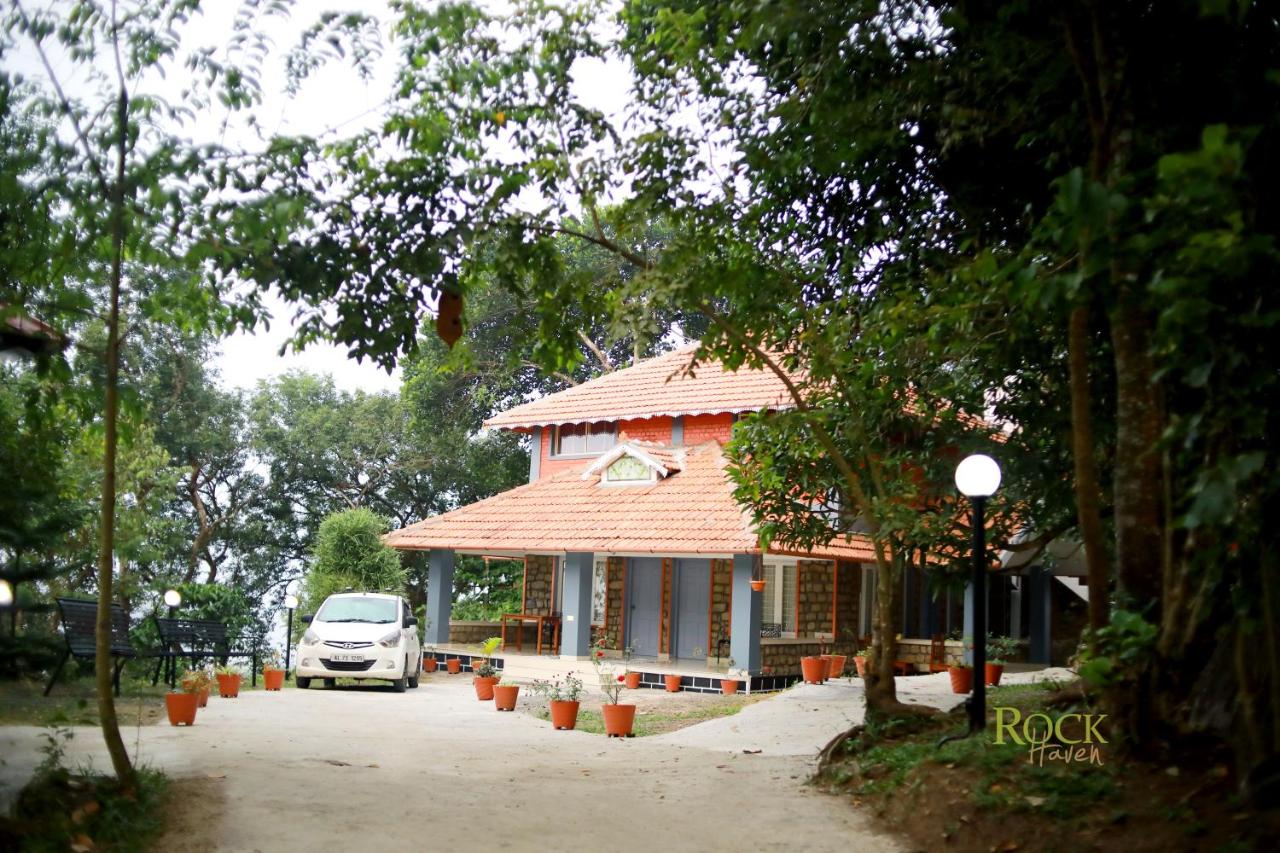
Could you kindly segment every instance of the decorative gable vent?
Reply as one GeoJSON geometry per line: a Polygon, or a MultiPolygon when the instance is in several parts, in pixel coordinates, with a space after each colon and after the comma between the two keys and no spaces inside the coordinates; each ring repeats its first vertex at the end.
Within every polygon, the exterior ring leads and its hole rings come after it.
{"type": "Polygon", "coordinates": [[[681,467],[676,458],[676,451],[664,446],[646,442],[630,441],[619,445],[600,457],[584,471],[582,477],[585,481],[596,477],[601,485],[640,485],[654,483],[679,471],[681,467]]]}

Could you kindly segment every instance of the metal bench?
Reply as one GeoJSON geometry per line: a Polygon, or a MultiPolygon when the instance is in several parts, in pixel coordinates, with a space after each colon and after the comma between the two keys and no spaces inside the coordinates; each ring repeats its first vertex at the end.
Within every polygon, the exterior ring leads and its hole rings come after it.
{"type": "Polygon", "coordinates": [[[259,644],[257,636],[230,636],[224,623],[216,620],[156,617],[155,620],[162,644],[161,658],[153,675],[153,685],[157,683],[163,670],[167,684],[176,685],[178,661],[186,657],[191,667],[199,666],[202,660],[207,658],[224,665],[231,657],[246,657],[251,659],[251,678],[255,687],[258,668],[259,644]]]}
{"type": "MultiPolygon", "coordinates": [[[[98,600],[86,600],[57,598],[56,602],[67,648],[54,671],[44,691],[44,696],[48,696],[70,657],[92,660],[96,659],[96,629],[98,600]]],[[[120,695],[120,675],[126,661],[140,656],[133,648],[129,635],[129,616],[120,605],[111,604],[111,657],[116,660],[113,667],[112,680],[116,697],[120,695]]]]}

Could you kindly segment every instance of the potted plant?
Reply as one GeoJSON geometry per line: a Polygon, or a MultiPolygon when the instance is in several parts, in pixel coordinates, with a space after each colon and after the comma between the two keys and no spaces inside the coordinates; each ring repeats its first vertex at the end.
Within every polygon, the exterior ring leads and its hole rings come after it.
{"type": "Polygon", "coordinates": [[[1012,637],[989,635],[986,645],[986,659],[984,676],[986,685],[998,686],[1006,664],[1017,652],[1019,648],[1018,641],[1012,637]]]}
{"type": "Polygon", "coordinates": [[[866,678],[867,663],[871,656],[872,650],[870,647],[859,648],[855,655],[854,659],[857,675],[862,678],[866,678]]]}
{"type": "Polygon", "coordinates": [[[282,689],[286,672],[281,666],[279,653],[275,650],[271,650],[265,658],[262,671],[265,691],[278,691],[282,689]]]}
{"type": "Polygon", "coordinates": [[[619,697],[624,685],[624,675],[614,673],[612,667],[603,666],[604,651],[597,650],[592,659],[593,664],[596,668],[601,688],[607,698],[602,709],[607,737],[632,737],[636,709],[636,705],[619,703],[619,697]]]}
{"type": "Polygon", "coordinates": [[[206,707],[214,680],[210,672],[205,668],[186,670],[180,678],[179,683],[184,693],[192,694],[196,697],[197,707],[206,707]]]}
{"type": "Polygon", "coordinates": [[[438,661],[436,655],[436,651],[434,646],[426,646],[423,651],[423,672],[430,673],[436,672],[438,668],[438,661]]]}
{"type": "Polygon", "coordinates": [[[804,682],[814,684],[821,684],[825,681],[829,667],[828,662],[818,655],[801,657],[802,678],[804,682]]]}
{"type": "Polygon", "coordinates": [[[448,674],[459,674],[461,670],[461,661],[457,658],[446,658],[446,667],[448,674]]]}
{"type": "Polygon", "coordinates": [[[970,664],[961,663],[947,666],[953,692],[957,694],[967,694],[972,691],[973,677],[973,668],[970,664]]]}
{"type": "Polygon", "coordinates": [[[631,671],[629,667],[634,651],[634,645],[628,645],[623,647],[622,652],[622,656],[624,663],[624,680],[625,686],[629,689],[638,689],[641,681],[641,673],[631,671]]]}
{"type": "Polygon", "coordinates": [[[187,679],[185,674],[179,683],[181,690],[170,690],[165,697],[166,710],[170,724],[174,726],[185,725],[190,726],[194,724],[199,703],[198,693],[194,690],[194,682],[187,679]]]}
{"type": "Polygon", "coordinates": [[[843,676],[847,660],[847,656],[838,654],[830,654],[826,656],[828,661],[828,677],[832,680],[843,676]]]}
{"type": "Polygon", "coordinates": [[[514,711],[518,697],[520,685],[514,682],[503,680],[493,687],[495,707],[497,711],[514,711]]]}
{"type": "Polygon", "coordinates": [[[562,683],[559,679],[552,681],[535,680],[532,685],[532,689],[536,694],[548,697],[551,722],[554,730],[571,730],[575,728],[583,689],[583,682],[570,672],[562,683]]]}
{"type": "Polygon", "coordinates": [[[237,698],[243,676],[240,668],[230,665],[223,665],[216,668],[216,679],[218,683],[220,698],[237,698]]]}
{"type": "Polygon", "coordinates": [[[736,693],[740,685],[740,679],[736,677],[738,673],[734,668],[735,662],[732,658],[728,658],[726,666],[726,677],[720,680],[721,687],[723,695],[731,695],[736,693]]]}
{"type": "Polygon", "coordinates": [[[485,641],[482,647],[483,657],[479,658],[481,662],[477,665],[474,658],[472,662],[473,684],[478,699],[482,701],[492,700],[494,696],[494,688],[498,681],[497,671],[490,660],[490,656],[502,641],[497,637],[491,637],[485,641]]]}
{"type": "Polygon", "coordinates": [[[678,674],[666,674],[664,677],[665,688],[667,692],[680,692],[682,676],[678,674]]]}

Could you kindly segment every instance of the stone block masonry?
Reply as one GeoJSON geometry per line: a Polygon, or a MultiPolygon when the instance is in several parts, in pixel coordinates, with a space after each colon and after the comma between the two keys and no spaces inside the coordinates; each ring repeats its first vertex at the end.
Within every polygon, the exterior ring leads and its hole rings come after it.
{"type": "MultiPolygon", "coordinates": [[[[722,639],[729,639],[731,631],[732,593],[732,576],[733,564],[731,560],[711,560],[710,614],[708,636],[706,651],[708,658],[716,658],[718,642],[722,639]]],[[[724,648],[724,655],[728,654],[728,644],[724,648]]]]}
{"type": "Polygon", "coordinates": [[[835,586],[834,562],[828,561],[802,561],[797,564],[798,594],[797,634],[801,637],[811,637],[819,633],[829,634],[832,630],[832,609],[835,586]]]}
{"type": "Polygon", "coordinates": [[[609,557],[606,566],[606,576],[605,623],[601,630],[602,645],[607,649],[621,650],[624,633],[623,617],[625,604],[626,562],[622,557],[609,557]]]}
{"type": "Polygon", "coordinates": [[[556,558],[548,555],[528,555],[525,560],[524,593],[524,613],[547,614],[553,611],[554,577],[556,558]]]}

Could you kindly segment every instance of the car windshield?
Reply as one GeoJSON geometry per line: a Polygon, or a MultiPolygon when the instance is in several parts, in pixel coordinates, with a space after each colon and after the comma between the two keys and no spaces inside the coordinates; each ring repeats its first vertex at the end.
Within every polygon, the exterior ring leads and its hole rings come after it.
{"type": "Polygon", "coordinates": [[[341,622],[388,624],[395,622],[397,618],[397,601],[392,599],[365,597],[339,597],[328,599],[317,614],[316,621],[332,623],[341,622]]]}

